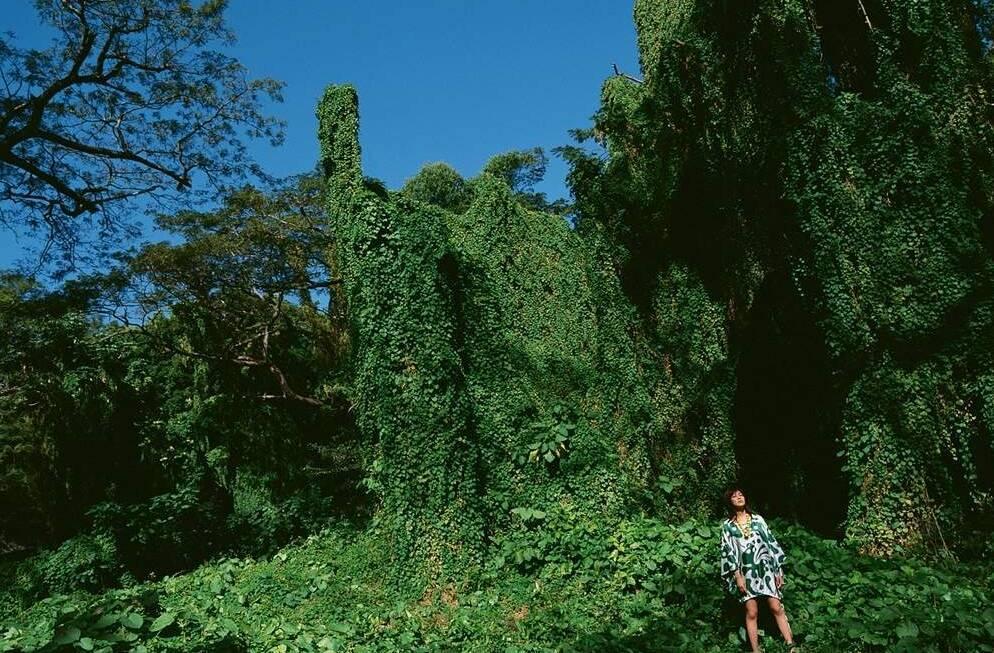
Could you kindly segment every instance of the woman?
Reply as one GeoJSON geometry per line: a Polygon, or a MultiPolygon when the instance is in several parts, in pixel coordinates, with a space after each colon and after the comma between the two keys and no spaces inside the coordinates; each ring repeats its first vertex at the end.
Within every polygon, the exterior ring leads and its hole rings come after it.
{"type": "Polygon", "coordinates": [[[745,626],[752,652],[759,652],[757,622],[759,597],[765,597],[782,635],[791,650],[795,647],[791,630],[782,603],[781,588],[784,582],[782,569],[785,559],[785,555],[763,518],[750,510],[743,492],[735,487],[724,494],[729,518],[722,523],[721,540],[721,573],[726,582],[728,590],[745,605],[745,626]]]}

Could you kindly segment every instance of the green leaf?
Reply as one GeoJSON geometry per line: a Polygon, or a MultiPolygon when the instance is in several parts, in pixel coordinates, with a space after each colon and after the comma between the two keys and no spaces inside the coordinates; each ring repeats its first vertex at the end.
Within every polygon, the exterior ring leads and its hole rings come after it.
{"type": "Polygon", "coordinates": [[[919,628],[915,623],[909,622],[903,622],[894,629],[899,638],[913,638],[918,636],[919,632],[919,628]]]}
{"type": "Polygon", "coordinates": [[[73,643],[80,639],[81,632],[79,629],[73,626],[64,626],[56,629],[53,643],[57,645],[65,645],[73,643]]]}
{"type": "Polygon", "coordinates": [[[101,616],[93,625],[94,628],[99,629],[106,628],[118,622],[120,615],[116,613],[109,613],[101,616]]]}
{"type": "Polygon", "coordinates": [[[129,613],[122,619],[121,623],[128,628],[135,630],[140,629],[144,622],[144,620],[142,616],[136,613],[129,613]]]}
{"type": "Polygon", "coordinates": [[[82,650],[87,651],[92,651],[94,647],[94,643],[92,639],[88,637],[84,637],[79,640],[79,645],[82,650]]]}
{"type": "Polygon", "coordinates": [[[336,632],[347,635],[351,635],[354,631],[354,630],[350,624],[334,622],[329,625],[330,629],[336,632]]]}
{"type": "Polygon", "coordinates": [[[171,613],[163,613],[153,621],[149,629],[150,632],[157,633],[175,622],[175,616],[171,613]]]}

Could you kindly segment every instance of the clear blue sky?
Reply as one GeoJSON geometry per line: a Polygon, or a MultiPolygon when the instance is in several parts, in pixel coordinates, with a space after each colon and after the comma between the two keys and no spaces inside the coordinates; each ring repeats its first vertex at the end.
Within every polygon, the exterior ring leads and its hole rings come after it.
{"type": "MultiPolygon", "coordinates": [[[[269,112],[287,121],[286,143],[278,149],[259,142],[252,153],[268,172],[281,176],[311,170],[317,159],[315,105],[327,83],[351,82],[359,90],[364,171],[395,189],[427,162],[446,161],[466,177],[475,175],[491,155],[507,150],[540,146],[547,149],[569,142],[568,129],[587,126],[598,105],[600,87],[614,63],[630,74],[638,72],[631,0],[327,0],[229,0],[228,21],[239,41],[229,52],[245,64],[253,77],[270,77],[286,81],[283,104],[272,105],[269,112]]],[[[0,30],[15,32],[17,44],[43,46],[46,38],[35,16],[31,0],[2,0],[4,13],[0,30]]],[[[565,165],[553,158],[541,189],[553,199],[567,194],[564,184],[565,165]]],[[[0,233],[0,269],[20,258],[21,248],[7,231],[0,233]]]]}

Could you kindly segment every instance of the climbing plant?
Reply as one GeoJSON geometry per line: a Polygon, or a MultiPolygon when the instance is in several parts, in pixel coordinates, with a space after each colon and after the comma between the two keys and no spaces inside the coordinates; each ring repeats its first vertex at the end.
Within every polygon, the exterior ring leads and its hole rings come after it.
{"type": "Polygon", "coordinates": [[[607,146],[605,157],[568,147],[581,230],[605,234],[626,293],[638,309],[648,348],[660,359],[652,390],[662,433],[655,459],[690,492],[683,500],[692,503],[735,475],[761,489],[757,497],[803,517],[812,501],[826,501],[849,541],[867,553],[890,554],[905,550],[940,550],[991,513],[994,473],[989,402],[992,300],[991,125],[990,21],[986,2],[726,2],[639,0],[635,12],[644,82],[618,76],[605,83],[595,126],[588,134],[607,146]]]}
{"type": "Polygon", "coordinates": [[[359,162],[357,95],[351,87],[329,87],[318,108],[322,146],[321,164],[328,181],[329,211],[341,242],[338,248],[355,338],[355,402],[361,429],[378,444],[371,483],[381,491],[382,515],[395,541],[400,570],[433,578],[471,562],[482,543],[479,497],[478,452],[465,380],[457,347],[458,334],[453,299],[453,261],[439,209],[404,199],[386,200],[362,186],[359,162]],[[420,567],[411,569],[402,565],[416,561],[420,567]]]}
{"type": "Polygon", "coordinates": [[[398,557],[423,562],[422,571],[435,578],[469,561],[497,531],[510,525],[515,511],[568,509],[622,516],[624,509],[645,498],[649,475],[647,452],[650,400],[627,326],[631,312],[610,270],[599,269],[590,244],[573,231],[562,217],[548,211],[529,189],[540,178],[545,156],[533,151],[496,156],[477,178],[466,181],[445,165],[431,164],[393,195],[370,191],[359,168],[356,94],[350,87],[330,87],[319,108],[322,166],[328,182],[329,216],[340,239],[337,247],[354,336],[354,400],[364,434],[377,442],[378,453],[369,482],[381,495],[381,518],[396,535],[398,557]]]}

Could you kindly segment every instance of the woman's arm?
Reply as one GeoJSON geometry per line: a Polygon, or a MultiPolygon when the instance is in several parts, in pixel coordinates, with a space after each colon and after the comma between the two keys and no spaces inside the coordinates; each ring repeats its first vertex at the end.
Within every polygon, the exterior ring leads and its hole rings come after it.
{"type": "Polygon", "coordinates": [[[786,555],[784,551],[777,541],[765,520],[760,518],[762,529],[762,536],[771,554],[771,564],[774,575],[779,577],[783,577],[783,567],[786,561],[786,555]]]}
{"type": "Polygon", "coordinates": [[[745,579],[741,571],[741,556],[737,540],[731,536],[727,527],[723,524],[721,538],[721,574],[724,579],[732,575],[741,592],[745,593],[746,589],[745,584],[745,579]]]}

